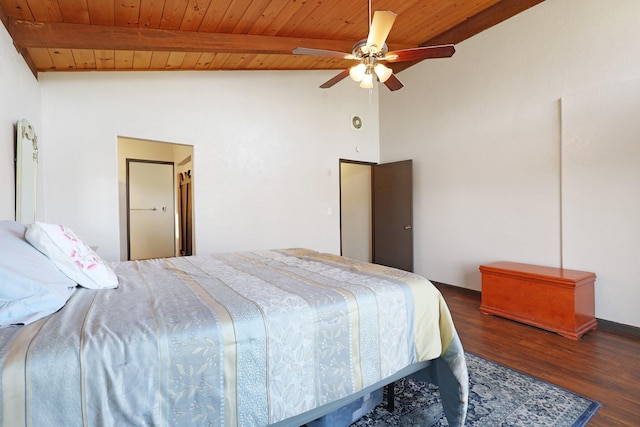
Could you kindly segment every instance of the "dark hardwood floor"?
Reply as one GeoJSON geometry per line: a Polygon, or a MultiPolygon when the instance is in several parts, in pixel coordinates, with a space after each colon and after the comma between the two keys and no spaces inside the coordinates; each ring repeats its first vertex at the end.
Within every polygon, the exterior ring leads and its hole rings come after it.
{"type": "Polygon", "coordinates": [[[588,425],[601,427],[624,426],[640,426],[640,337],[636,334],[637,328],[620,328],[610,322],[600,322],[597,330],[586,333],[578,342],[557,334],[494,316],[484,315],[479,310],[481,293],[452,286],[434,283],[441,291],[450,309],[458,332],[465,350],[579,394],[599,402],[601,406],[588,425]]]}

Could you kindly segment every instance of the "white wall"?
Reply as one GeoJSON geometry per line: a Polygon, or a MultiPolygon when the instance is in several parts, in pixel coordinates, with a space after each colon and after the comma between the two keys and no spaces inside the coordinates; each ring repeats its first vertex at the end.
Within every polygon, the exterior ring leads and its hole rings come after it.
{"type": "MultiPolygon", "coordinates": [[[[633,0],[602,1],[598,0],[548,0],[456,46],[457,51],[453,58],[425,61],[398,75],[407,87],[401,91],[381,94],[381,161],[414,158],[414,219],[416,271],[434,280],[479,290],[481,281],[478,265],[503,260],[560,267],[563,259],[563,242],[561,212],[561,118],[560,99],[569,94],[608,84],[640,77],[640,2],[633,0]]],[[[640,326],[640,312],[619,312],[620,300],[640,301],[640,287],[598,280],[596,284],[596,317],[640,326]]],[[[606,262],[638,264],[637,254],[618,251],[609,252],[606,262]]],[[[567,268],[594,271],[596,267],[585,259],[573,258],[567,268]]],[[[621,162],[625,153],[616,153],[621,162]]],[[[588,194],[586,185],[580,190],[588,194]]]]}
{"type": "Polygon", "coordinates": [[[133,73],[46,73],[40,77],[43,101],[43,127],[48,143],[46,148],[45,187],[46,221],[68,224],[92,245],[99,246],[99,254],[109,260],[120,260],[118,206],[117,136],[194,145],[194,222],[198,253],[298,246],[339,253],[339,158],[376,162],[379,158],[378,103],[376,91],[370,105],[368,92],[349,81],[342,82],[327,91],[317,87],[336,72],[138,72],[133,73]],[[350,128],[351,114],[362,115],[365,127],[356,133],[350,128]]]}
{"type": "MultiPolygon", "coordinates": [[[[40,88],[36,79],[14,47],[11,39],[4,26],[0,24],[0,220],[15,219],[15,191],[14,158],[15,123],[21,119],[27,119],[35,129],[41,145],[45,143],[42,133],[41,126],[40,88]]],[[[38,190],[38,202],[42,200],[42,193],[38,190]]],[[[41,215],[41,203],[39,203],[37,215],[41,215]]]]}
{"type": "Polygon", "coordinates": [[[598,88],[569,95],[562,98],[562,175],[563,263],[568,269],[575,265],[588,265],[597,272],[598,290],[597,307],[603,312],[610,310],[620,323],[633,323],[638,318],[637,309],[639,299],[638,280],[640,273],[640,124],[638,117],[640,110],[640,78],[631,81],[617,82],[598,88]]]}

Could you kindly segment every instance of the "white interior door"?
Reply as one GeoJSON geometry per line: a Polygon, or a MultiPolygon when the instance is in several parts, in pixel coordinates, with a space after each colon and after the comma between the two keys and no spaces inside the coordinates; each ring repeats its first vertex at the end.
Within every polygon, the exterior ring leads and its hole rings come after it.
{"type": "Polygon", "coordinates": [[[134,260],[156,258],[171,257],[175,256],[175,248],[174,167],[173,163],[142,161],[128,159],[127,164],[127,182],[129,217],[129,259],[134,260]]]}

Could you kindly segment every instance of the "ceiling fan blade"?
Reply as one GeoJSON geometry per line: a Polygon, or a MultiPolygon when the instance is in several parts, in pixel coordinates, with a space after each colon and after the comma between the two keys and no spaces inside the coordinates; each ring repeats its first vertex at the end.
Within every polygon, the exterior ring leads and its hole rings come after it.
{"type": "Polygon", "coordinates": [[[396,74],[392,74],[384,83],[387,87],[389,90],[394,91],[400,89],[404,86],[402,82],[394,75],[396,74]]]}
{"type": "Polygon", "coordinates": [[[382,59],[389,62],[395,62],[412,61],[433,58],[440,58],[451,57],[455,52],[455,47],[452,45],[441,45],[437,46],[430,46],[407,49],[390,52],[382,59]]]}
{"type": "Polygon", "coordinates": [[[347,53],[320,49],[298,47],[292,50],[292,54],[308,55],[321,56],[325,56],[344,59],[357,59],[351,53],[347,53]]]}
{"type": "Polygon", "coordinates": [[[367,50],[370,51],[372,46],[376,46],[376,52],[381,51],[383,47],[397,15],[393,12],[389,11],[375,11],[372,21],[366,45],[367,50]]]}
{"type": "Polygon", "coordinates": [[[349,76],[349,69],[345,69],[340,73],[326,82],[319,87],[325,89],[331,87],[342,80],[348,76],[349,76]]]}

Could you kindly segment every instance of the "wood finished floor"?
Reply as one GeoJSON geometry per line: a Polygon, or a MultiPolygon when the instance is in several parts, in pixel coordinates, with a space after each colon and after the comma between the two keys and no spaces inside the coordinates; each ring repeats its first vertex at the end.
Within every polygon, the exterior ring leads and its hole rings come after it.
{"type": "Polygon", "coordinates": [[[626,333],[610,326],[600,325],[597,330],[586,333],[580,340],[575,341],[550,332],[494,316],[484,315],[479,310],[481,299],[480,293],[436,283],[450,308],[457,330],[465,350],[579,394],[599,402],[601,407],[587,425],[601,427],[624,426],[640,426],[640,338],[632,332],[626,333]]]}

